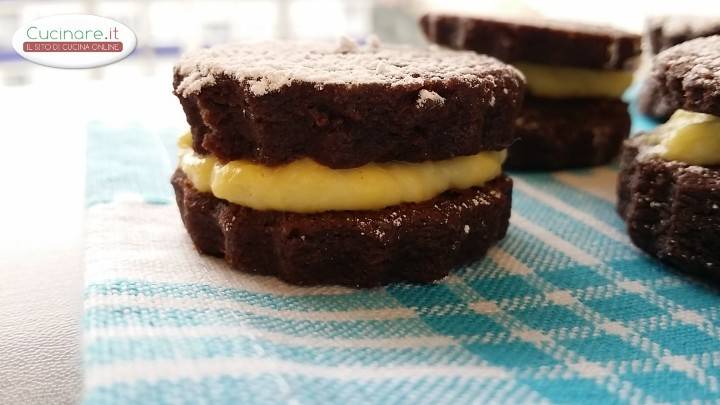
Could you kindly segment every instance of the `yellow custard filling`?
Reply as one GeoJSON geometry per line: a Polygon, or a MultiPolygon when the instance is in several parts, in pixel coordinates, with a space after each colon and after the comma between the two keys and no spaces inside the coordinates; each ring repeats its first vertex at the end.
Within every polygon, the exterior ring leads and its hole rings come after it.
{"type": "Polygon", "coordinates": [[[624,70],[599,70],[526,63],[519,62],[514,64],[525,76],[529,92],[535,96],[553,98],[598,97],[619,98],[632,83],[633,79],[633,72],[624,70]]]}
{"type": "Polygon", "coordinates": [[[708,114],[698,113],[682,110],[677,110],[668,121],[646,136],[647,142],[653,146],[644,153],[661,157],[666,160],[673,160],[695,165],[720,165],[720,117],[708,114]]]}
{"type": "Polygon", "coordinates": [[[353,169],[332,169],[305,158],[281,166],[269,167],[243,160],[237,160],[223,163],[211,155],[199,155],[192,150],[190,134],[185,134],[179,140],[179,166],[198,191],[212,193],[215,197],[258,210],[274,210],[305,213],[333,210],[372,210],[407,202],[419,202],[428,200],[450,189],[463,189],[482,185],[502,174],[502,164],[506,155],[505,151],[491,151],[439,161],[431,161],[419,163],[392,162],[384,163],[372,163],[353,169]]]}

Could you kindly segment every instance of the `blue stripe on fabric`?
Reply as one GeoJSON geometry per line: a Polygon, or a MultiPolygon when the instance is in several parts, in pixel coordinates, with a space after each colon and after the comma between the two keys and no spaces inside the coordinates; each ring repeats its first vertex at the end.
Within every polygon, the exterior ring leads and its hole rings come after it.
{"type": "Polygon", "coordinates": [[[588,306],[611,320],[625,322],[653,316],[658,316],[666,313],[665,309],[659,307],[634,294],[627,293],[607,298],[600,298],[585,300],[584,303],[588,306]]]}
{"type": "Polygon", "coordinates": [[[546,378],[542,379],[536,379],[520,378],[519,381],[533,387],[537,387],[551,403],[560,404],[606,404],[610,405],[615,404],[624,404],[629,402],[621,400],[618,396],[610,395],[607,389],[588,379],[579,378],[557,379],[546,378]]]}
{"type": "Polygon", "coordinates": [[[88,405],[119,404],[190,404],[195,399],[196,403],[219,404],[266,404],[293,399],[284,392],[276,376],[265,375],[260,377],[252,378],[235,378],[227,376],[223,376],[195,381],[188,379],[181,379],[176,381],[162,380],[154,382],[146,381],[139,381],[132,383],[119,383],[103,387],[95,388],[85,393],[84,403],[88,405]]]}
{"type": "Polygon", "coordinates": [[[515,318],[521,321],[526,325],[536,330],[548,331],[562,327],[572,328],[589,327],[593,325],[579,316],[565,306],[553,305],[542,305],[540,306],[533,306],[521,307],[515,310],[509,311],[515,318]]]}
{"type": "Polygon", "coordinates": [[[604,334],[597,336],[581,336],[575,339],[567,339],[562,341],[562,345],[584,356],[587,360],[604,363],[618,359],[629,360],[636,360],[647,359],[648,355],[617,336],[604,334]]]}
{"type": "Polygon", "coordinates": [[[307,347],[278,343],[252,336],[208,336],[206,337],[152,337],[130,338],[100,338],[86,345],[85,352],[87,357],[86,366],[91,373],[93,367],[121,362],[156,360],[232,358],[272,358],[278,360],[286,360],[304,364],[320,364],[328,366],[377,366],[450,364],[457,365],[482,365],[480,359],[472,355],[457,345],[427,347],[381,348],[355,347],[307,347]]]}
{"type": "Polygon", "coordinates": [[[605,261],[610,268],[621,274],[626,278],[631,280],[646,281],[650,281],[665,277],[672,273],[664,265],[649,257],[639,252],[635,257],[618,259],[612,258],[605,261]]]}
{"type": "Polygon", "coordinates": [[[550,271],[545,271],[541,272],[542,278],[554,285],[560,289],[569,290],[611,285],[611,281],[596,272],[598,271],[589,266],[578,265],[563,268],[553,269],[550,271]]]}
{"type": "Polygon", "coordinates": [[[702,354],[709,351],[720,351],[720,341],[710,336],[700,332],[693,326],[683,324],[666,327],[647,332],[647,336],[654,341],[665,342],[664,346],[677,355],[683,355],[702,354]]]}
{"type": "Polygon", "coordinates": [[[458,275],[471,287],[475,290],[481,292],[485,300],[518,299],[522,297],[542,294],[543,292],[526,281],[523,276],[511,274],[498,266],[493,262],[487,262],[485,266],[488,272],[492,271],[497,274],[502,274],[495,277],[478,277],[469,275],[469,270],[458,275]]]}
{"type": "Polygon", "coordinates": [[[294,375],[245,377],[226,375],[195,380],[185,379],[174,381],[162,380],[155,382],[120,383],[93,389],[85,395],[86,404],[132,403],[137,404],[194,403],[223,404],[246,404],[295,403],[305,404],[326,403],[410,404],[469,403],[478,401],[487,402],[527,402],[522,390],[513,390],[515,384],[510,381],[484,380],[442,377],[407,380],[392,378],[386,380],[358,381],[349,381],[307,377],[294,375]]]}
{"type": "Polygon", "coordinates": [[[684,285],[660,288],[656,290],[659,295],[677,302],[681,302],[686,309],[699,310],[710,308],[716,308],[720,307],[720,290],[716,288],[699,283],[689,283],[684,285]]]}
{"type": "Polygon", "coordinates": [[[686,375],[677,371],[656,369],[649,373],[642,372],[636,373],[631,376],[634,384],[648,391],[654,392],[656,401],[668,403],[676,403],[680,401],[701,400],[718,400],[718,394],[710,392],[704,387],[693,380],[688,379],[686,375]]]}
{"type": "Polygon", "coordinates": [[[95,307],[86,309],[82,327],[86,330],[99,328],[145,326],[154,327],[231,326],[247,326],[271,332],[285,333],[297,336],[309,336],[351,338],[382,338],[412,336],[427,336],[432,335],[425,324],[420,319],[364,320],[334,320],[330,321],[286,319],[253,314],[242,311],[223,309],[160,309],[137,306],[114,306],[110,307],[95,307]]]}
{"type": "Polygon", "coordinates": [[[177,127],[156,131],[149,131],[140,125],[120,128],[113,128],[94,122],[89,124],[87,139],[86,204],[90,206],[100,203],[108,203],[114,201],[119,195],[126,194],[136,195],[149,203],[169,203],[174,199],[169,180],[175,165],[175,150],[170,139],[174,139],[178,133],[177,127]]]}

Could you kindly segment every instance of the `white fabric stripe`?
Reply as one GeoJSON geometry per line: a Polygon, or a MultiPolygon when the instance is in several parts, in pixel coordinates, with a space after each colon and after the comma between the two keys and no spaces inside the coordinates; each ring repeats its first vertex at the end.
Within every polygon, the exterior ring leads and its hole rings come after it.
{"type": "MultiPolygon", "coordinates": [[[[658,294],[642,282],[625,278],[623,274],[616,271],[573,244],[555,235],[538,225],[531,222],[517,213],[513,213],[514,223],[522,229],[546,242],[549,246],[553,247],[579,262],[582,260],[591,265],[596,272],[614,282],[619,288],[631,293],[639,295],[652,304],[671,311],[686,310],[680,305],[658,294]]],[[[706,386],[713,392],[718,392],[718,380],[713,376],[708,376],[703,369],[684,356],[674,355],[670,350],[665,348],[632,330],[620,322],[609,321],[605,318],[606,331],[619,336],[626,341],[643,350],[650,353],[661,362],[697,381],[701,385],[706,386]]],[[[703,319],[701,314],[697,313],[690,324],[696,326],[701,322],[701,328],[716,339],[718,330],[710,321],[703,319]]],[[[584,309],[591,317],[601,319],[605,317],[583,305],[584,309]]]]}
{"type": "MultiPolygon", "coordinates": [[[[665,329],[681,325],[694,325],[699,328],[706,328],[703,312],[709,312],[704,310],[697,311],[681,309],[683,310],[670,310],[668,314],[665,314],[644,318],[635,319],[626,323],[632,328],[641,332],[648,332],[665,329]]],[[[712,320],[717,321],[716,317],[711,312],[706,315],[712,320]]]]}
{"type": "MultiPolygon", "coordinates": [[[[472,403],[477,404],[499,404],[497,403],[514,404],[543,405],[553,404],[548,400],[541,397],[537,392],[533,391],[527,386],[520,386],[514,381],[512,382],[503,384],[498,391],[482,390],[484,391],[480,396],[472,398],[472,403]]],[[[498,385],[494,381],[492,384],[498,385]]]]}
{"type": "Polygon", "coordinates": [[[552,175],[555,179],[567,185],[614,204],[617,202],[616,188],[617,176],[618,172],[614,170],[604,167],[599,167],[591,170],[591,176],[578,176],[567,171],[557,172],[552,175]]]}
{"type": "MultiPolygon", "coordinates": [[[[300,296],[304,297],[319,296],[349,295],[358,292],[355,290],[338,286],[322,286],[304,287],[290,285],[272,276],[253,275],[229,269],[223,259],[199,255],[193,246],[182,246],[177,249],[186,249],[191,253],[198,256],[197,262],[202,262],[194,271],[176,270],[177,274],[169,278],[167,272],[147,271],[142,268],[112,268],[99,269],[103,264],[93,261],[86,261],[87,265],[99,270],[85,273],[89,276],[85,279],[85,285],[108,283],[127,280],[139,280],[150,283],[168,283],[205,285],[215,288],[226,288],[230,286],[242,285],[243,289],[251,293],[264,294],[281,297],[289,297],[300,296]],[[198,274],[202,271],[206,274],[198,274]]],[[[372,292],[377,293],[384,290],[377,289],[372,292]]]]}
{"type": "Polygon", "coordinates": [[[275,317],[283,319],[294,320],[341,321],[374,320],[408,319],[417,317],[412,309],[402,307],[394,308],[370,309],[363,309],[344,311],[307,311],[285,310],[256,306],[236,301],[204,299],[164,297],[139,295],[96,295],[86,299],[85,310],[103,307],[122,307],[126,306],[156,309],[201,309],[241,311],[258,315],[275,317]]]}
{"type": "Polygon", "coordinates": [[[515,187],[536,200],[540,201],[562,213],[573,218],[578,221],[587,225],[610,238],[619,242],[629,244],[630,242],[627,235],[601,221],[584,211],[577,209],[555,197],[540,190],[534,187],[528,183],[518,178],[513,178],[514,186],[515,187]]]}
{"type": "MultiPolygon", "coordinates": [[[[212,325],[174,327],[164,326],[144,326],[135,325],[118,327],[95,327],[84,332],[84,340],[89,343],[108,338],[128,339],[141,338],[169,338],[184,337],[193,338],[212,337],[259,336],[280,344],[314,347],[363,348],[399,348],[456,346],[465,343],[497,344],[516,340],[509,332],[497,333],[492,332],[482,335],[466,336],[451,338],[439,335],[421,336],[406,336],[394,338],[376,338],[368,339],[345,337],[340,336],[329,338],[314,336],[299,336],[251,328],[246,325],[240,326],[232,326],[212,325]]],[[[576,327],[564,327],[543,331],[547,336],[558,341],[601,336],[606,333],[605,329],[594,326],[576,327]]],[[[646,324],[654,324],[657,317],[644,318],[646,324]]],[[[481,307],[488,302],[470,302],[471,306],[481,307]]],[[[662,327],[658,325],[657,327],[648,327],[642,329],[649,331],[662,327]]]]}
{"type": "Polygon", "coordinates": [[[140,381],[154,383],[160,380],[198,379],[216,376],[254,376],[273,373],[330,379],[340,381],[364,381],[398,379],[418,379],[430,377],[443,377],[475,379],[510,379],[510,374],[500,368],[488,366],[392,366],[384,367],[362,366],[343,366],[339,367],[314,365],[263,358],[207,358],[209,359],[186,360],[140,361],[128,363],[117,363],[93,368],[92,372],[86,374],[86,389],[90,390],[103,386],[119,383],[131,383],[140,381]]]}
{"type": "Polygon", "coordinates": [[[599,259],[587,253],[561,238],[543,227],[532,222],[517,212],[513,212],[511,218],[511,223],[515,225],[544,242],[551,247],[563,253],[580,264],[585,265],[594,266],[601,263],[599,259]]]}
{"type": "MultiPolygon", "coordinates": [[[[649,374],[664,369],[671,369],[666,362],[658,362],[658,360],[653,358],[644,358],[646,359],[622,360],[611,360],[603,363],[604,366],[616,374],[635,374],[642,373],[649,374]]],[[[692,362],[700,364],[704,368],[720,368],[720,351],[705,352],[707,353],[689,355],[686,359],[692,362]]]]}
{"type": "Polygon", "coordinates": [[[244,337],[266,340],[279,344],[291,346],[322,348],[370,348],[385,349],[446,347],[459,345],[452,338],[444,336],[411,336],[392,338],[348,338],[339,336],[330,338],[311,336],[299,336],[261,330],[244,325],[240,326],[230,326],[214,325],[206,326],[161,327],[146,326],[94,328],[84,333],[84,341],[89,344],[105,339],[165,338],[171,339],[184,338],[223,337],[223,338],[244,337]]]}
{"type": "Polygon", "coordinates": [[[151,205],[143,203],[124,202],[98,205],[89,208],[87,212],[86,229],[87,240],[86,259],[85,285],[129,279],[137,279],[149,282],[163,282],[204,284],[216,287],[239,286],[250,292],[284,296],[338,295],[357,293],[354,289],[335,286],[304,287],[287,284],[274,277],[253,275],[229,269],[223,260],[198,254],[182,225],[176,205],[151,205]],[[186,263],[180,268],[156,266],[150,267],[146,264],[164,261],[172,263],[186,263]],[[136,244],[140,246],[148,242],[152,243],[155,249],[133,249],[128,245],[136,244]],[[114,231],[118,229],[134,229],[131,235],[114,231]],[[159,239],[145,241],[153,236],[159,239]],[[167,232],[175,228],[177,232],[167,232]]]}
{"type": "Polygon", "coordinates": [[[463,299],[470,302],[469,306],[476,312],[490,317],[504,328],[512,331],[513,335],[530,344],[566,365],[575,374],[593,380],[599,385],[605,387],[609,393],[614,393],[622,400],[627,400],[631,397],[641,398],[645,402],[655,402],[653,398],[627,381],[621,380],[618,376],[611,373],[602,366],[591,362],[583,356],[559,344],[543,331],[533,329],[508,313],[492,301],[482,301],[480,296],[461,279],[452,273],[447,279],[448,285],[454,293],[463,299]],[[592,363],[592,367],[585,366],[592,363]]]}

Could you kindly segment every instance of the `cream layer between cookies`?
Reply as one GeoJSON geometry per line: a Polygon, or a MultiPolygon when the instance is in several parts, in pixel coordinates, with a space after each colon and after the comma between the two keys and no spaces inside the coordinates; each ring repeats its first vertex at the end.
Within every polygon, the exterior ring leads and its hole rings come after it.
{"type": "Polygon", "coordinates": [[[529,92],[537,97],[560,98],[601,97],[612,98],[620,98],[626,89],[633,83],[633,72],[626,70],[600,70],[538,64],[532,63],[519,62],[513,64],[525,75],[529,92]]]}
{"type": "Polygon", "coordinates": [[[354,169],[332,169],[308,159],[302,159],[280,166],[270,167],[243,160],[239,160],[223,163],[213,156],[196,154],[191,147],[192,140],[189,133],[182,136],[179,141],[179,166],[198,191],[212,193],[215,197],[258,210],[272,210],[305,213],[339,210],[374,210],[398,204],[427,201],[450,189],[464,189],[482,185],[502,174],[502,165],[506,155],[506,151],[490,151],[438,161],[415,163],[398,162],[372,163],[354,169]]]}
{"type": "Polygon", "coordinates": [[[692,112],[684,110],[677,110],[667,122],[644,136],[645,149],[641,151],[641,157],[650,156],[656,156],[666,160],[673,160],[695,165],[720,165],[720,117],[708,114],[692,112]]]}

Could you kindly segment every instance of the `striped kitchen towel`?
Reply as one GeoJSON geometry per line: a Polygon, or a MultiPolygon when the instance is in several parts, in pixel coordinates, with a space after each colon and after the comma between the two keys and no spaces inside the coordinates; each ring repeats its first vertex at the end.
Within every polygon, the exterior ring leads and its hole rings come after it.
{"type": "Polygon", "coordinates": [[[335,287],[299,288],[269,278],[233,272],[219,259],[197,255],[181,223],[168,180],[175,163],[174,141],[183,128],[152,130],[137,126],[117,129],[94,123],[88,133],[87,238],[83,328],[85,383],[84,401],[88,403],[470,403],[595,403],[716,402],[720,400],[720,294],[708,284],[672,272],[640,253],[630,243],[614,207],[616,166],[575,171],[515,175],[512,222],[506,239],[490,251],[488,258],[458,270],[445,280],[426,286],[397,284],[378,289],[357,290],[335,287]]]}

